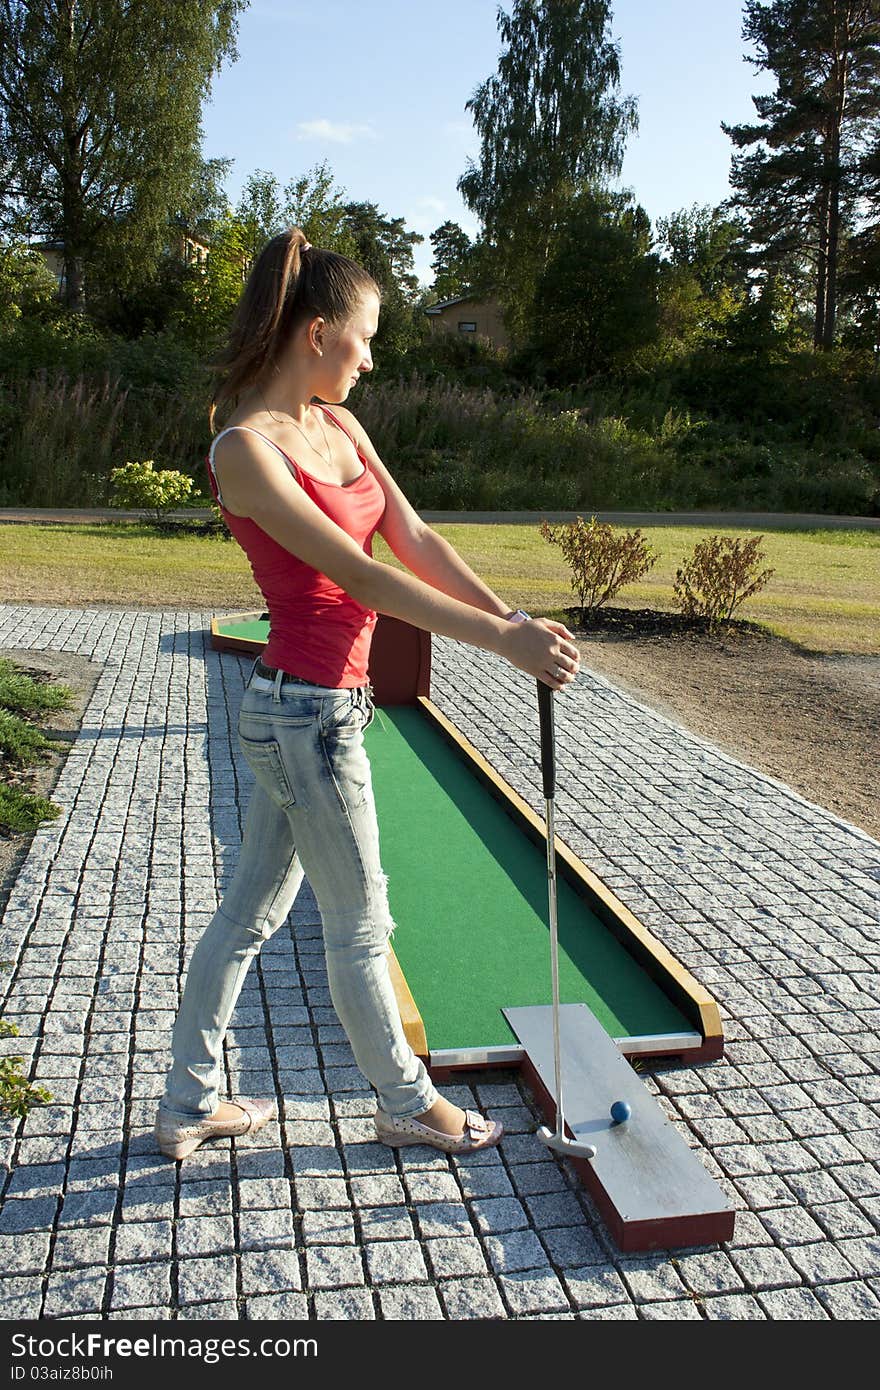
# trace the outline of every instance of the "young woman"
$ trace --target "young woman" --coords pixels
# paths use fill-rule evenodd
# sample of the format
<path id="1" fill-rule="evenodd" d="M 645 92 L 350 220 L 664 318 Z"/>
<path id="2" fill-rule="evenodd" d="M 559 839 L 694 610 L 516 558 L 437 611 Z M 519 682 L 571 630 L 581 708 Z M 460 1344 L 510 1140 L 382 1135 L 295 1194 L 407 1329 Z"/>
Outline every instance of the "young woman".
<path id="1" fill-rule="evenodd" d="M 270 1100 L 221 1100 L 222 1042 L 247 969 L 263 943 L 285 921 L 305 874 L 315 893 L 322 921 L 331 998 L 360 1069 L 377 1092 L 376 1135 L 391 1146 L 426 1142 L 451 1153 L 497 1144 L 502 1126 L 442 1098 L 404 1037 L 389 976 L 387 949 L 392 929 L 363 733 L 373 714 L 366 669 L 377 611 L 498 654 L 558 691 L 578 672 L 579 654 L 565 626 L 515 613 L 477 577 L 449 544 L 420 520 L 353 415 L 338 405 L 372 366 L 370 344 L 378 329 L 380 291 L 365 270 L 339 254 L 314 249 L 296 227 L 269 241 L 252 269 L 230 334 L 212 410 L 232 406 L 225 428 L 215 436 L 208 462 L 210 483 L 229 528 L 247 555 L 270 616 L 270 639 L 244 693 L 239 720 L 240 747 L 255 777 L 236 874 L 193 954 L 172 1040 L 173 1061 L 156 1121 L 155 1137 L 164 1154 L 182 1159 L 208 1138 L 255 1132 L 277 1115 Z M 409 574 L 371 558 L 371 539 L 381 534 Z"/>

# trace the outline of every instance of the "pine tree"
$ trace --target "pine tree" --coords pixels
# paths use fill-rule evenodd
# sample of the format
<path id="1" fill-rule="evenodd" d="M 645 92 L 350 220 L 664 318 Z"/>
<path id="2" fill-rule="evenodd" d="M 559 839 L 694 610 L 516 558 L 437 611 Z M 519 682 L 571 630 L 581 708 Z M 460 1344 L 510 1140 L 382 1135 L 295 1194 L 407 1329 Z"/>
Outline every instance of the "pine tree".
<path id="1" fill-rule="evenodd" d="M 471 239 L 457 223 L 447 220 L 429 235 L 434 252 L 431 268 L 434 273 L 433 291 L 439 301 L 465 294 L 471 287 L 468 262 L 472 247 Z"/>
<path id="2" fill-rule="evenodd" d="M 768 273 L 799 272 L 812 287 L 814 345 L 823 349 L 833 346 L 837 325 L 838 283 L 841 245 L 878 201 L 865 177 L 880 114 L 880 0 L 774 0 L 769 4 L 746 0 L 742 38 L 757 46 L 756 69 L 774 72 L 778 81 L 774 93 L 752 98 L 761 123 L 721 127 L 740 151 L 757 146 L 752 153 L 733 156 L 731 182 L 736 194 L 731 203 L 748 213 L 750 253 L 754 265 Z"/>

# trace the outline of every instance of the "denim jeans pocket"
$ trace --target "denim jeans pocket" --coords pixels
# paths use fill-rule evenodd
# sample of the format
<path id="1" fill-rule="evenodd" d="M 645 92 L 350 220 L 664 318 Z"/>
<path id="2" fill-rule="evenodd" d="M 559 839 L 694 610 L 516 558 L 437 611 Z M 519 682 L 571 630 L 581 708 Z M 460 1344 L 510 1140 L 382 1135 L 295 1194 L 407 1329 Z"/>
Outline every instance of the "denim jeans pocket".
<path id="1" fill-rule="evenodd" d="M 345 692 L 327 704 L 322 714 L 321 725 L 324 736 L 332 740 L 340 740 L 357 739 L 372 721 L 375 711 L 371 700 L 360 690 L 356 688 Z"/>
<path id="2" fill-rule="evenodd" d="M 284 764 L 280 746 L 275 738 L 258 740 L 247 737 L 239 731 L 239 742 L 244 756 L 253 773 L 256 780 L 276 805 L 283 809 L 295 804 L 296 800 Z"/>

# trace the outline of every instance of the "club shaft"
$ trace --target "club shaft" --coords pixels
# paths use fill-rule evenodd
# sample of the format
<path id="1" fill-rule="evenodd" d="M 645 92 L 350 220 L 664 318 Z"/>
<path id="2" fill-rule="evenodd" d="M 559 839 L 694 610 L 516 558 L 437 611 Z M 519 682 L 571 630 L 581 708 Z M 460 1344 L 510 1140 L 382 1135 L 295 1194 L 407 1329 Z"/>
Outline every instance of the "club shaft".
<path id="1" fill-rule="evenodd" d="M 547 832 L 547 863 L 551 956 L 553 1039 L 556 1100 L 556 1137 L 564 1137 L 564 1124 L 559 1013 L 560 1004 L 559 993 L 557 892 L 555 846 L 555 812 L 554 799 L 550 797 L 545 800 L 545 809 Z"/>
<path id="2" fill-rule="evenodd" d="M 555 840 L 555 791 L 556 769 L 554 706 L 553 691 L 539 679 L 537 686 L 540 732 L 542 781 L 545 800 L 545 811 L 547 838 L 547 863 L 551 950 L 552 1006 L 556 1103 L 556 1138 L 564 1138 L 564 1124 L 559 1014 L 558 924 L 557 911 L 557 890 Z"/>

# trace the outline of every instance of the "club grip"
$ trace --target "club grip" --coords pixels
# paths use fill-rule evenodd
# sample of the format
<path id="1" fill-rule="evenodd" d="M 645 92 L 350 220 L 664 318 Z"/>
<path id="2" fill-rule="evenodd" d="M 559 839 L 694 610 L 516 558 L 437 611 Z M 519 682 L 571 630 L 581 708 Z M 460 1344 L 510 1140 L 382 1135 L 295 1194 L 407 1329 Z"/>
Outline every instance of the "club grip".
<path id="1" fill-rule="evenodd" d="M 544 796 L 546 800 L 555 796 L 555 742 L 553 696 L 554 692 L 543 681 L 537 680 L 539 718 L 540 722 L 541 761 Z"/>

